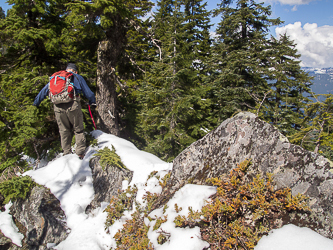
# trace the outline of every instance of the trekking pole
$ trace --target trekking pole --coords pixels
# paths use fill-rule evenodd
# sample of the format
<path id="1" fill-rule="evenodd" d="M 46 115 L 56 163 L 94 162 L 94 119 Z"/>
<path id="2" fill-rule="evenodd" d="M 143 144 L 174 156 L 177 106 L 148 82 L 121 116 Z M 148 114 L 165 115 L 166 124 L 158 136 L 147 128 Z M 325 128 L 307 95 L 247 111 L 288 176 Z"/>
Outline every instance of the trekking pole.
<path id="1" fill-rule="evenodd" d="M 88 107 L 91 118 L 95 129 L 96 131 L 96 125 L 92 115 L 91 109 L 89 104 L 88 103 Z"/>

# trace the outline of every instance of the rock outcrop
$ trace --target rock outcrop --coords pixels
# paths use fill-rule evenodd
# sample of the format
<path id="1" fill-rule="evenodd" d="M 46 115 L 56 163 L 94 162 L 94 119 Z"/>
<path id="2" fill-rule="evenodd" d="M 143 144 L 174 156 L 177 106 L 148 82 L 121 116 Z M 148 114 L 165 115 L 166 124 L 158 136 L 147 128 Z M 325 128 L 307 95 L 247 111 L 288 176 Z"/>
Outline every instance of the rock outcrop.
<path id="1" fill-rule="evenodd" d="M 8 249 L 12 250 L 17 249 L 42 250 L 47 249 L 47 244 L 52 243 L 56 245 L 67 238 L 70 231 L 65 222 L 65 215 L 60 206 L 60 202 L 47 188 L 40 186 L 35 186 L 26 199 L 19 199 L 14 201 L 10 209 L 10 213 L 13 217 L 14 222 L 18 226 L 19 230 L 24 236 L 22 243 L 22 248 L 15 245 L 6 237 L 0 231 L 0 249 Z M 122 182 L 126 179 L 129 183 L 133 176 L 133 172 L 129 170 L 107 165 L 104 171 L 100 163 L 100 157 L 93 157 L 90 162 L 93 179 L 93 184 L 95 195 L 91 203 L 87 206 L 86 211 L 87 215 L 92 210 L 100 206 L 104 202 L 109 203 L 112 197 L 118 195 L 118 190 L 122 190 Z M 0 197 L 0 204 L 2 204 L 3 197 Z"/>
<path id="2" fill-rule="evenodd" d="M 32 190 L 29 196 L 25 199 L 16 199 L 10 209 L 10 212 L 21 233 L 25 236 L 22 242 L 23 249 L 37 250 L 47 249 L 47 244 L 52 243 L 57 244 L 67 238 L 69 231 L 64 222 L 65 215 L 62 209 L 61 209 L 59 200 L 47 189 L 41 186 L 35 186 Z M 22 249 L 13 244 L 9 249 Z"/>
<path id="3" fill-rule="evenodd" d="M 186 184 L 207 184 L 207 179 L 229 173 L 237 164 L 247 159 L 252 159 L 251 174 L 257 174 L 274 173 L 275 189 L 289 187 L 294 195 L 300 193 L 309 197 L 310 213 L 301 218 L 279 218 L 284 225 L 291 222 L 296 225 L 309 227 L 327 238 L 333 238 L 333 180 L 330 163 L 327 159 L 290 143 L 278 130 L 269 124 L 262 121 L 254 114 L 245 112 L 223 122 L 219 127 L 191 145 L 175 158 L 170 178 L 164 187 L 160 196 L 155 202 L 153 208 L 162 207 L 171 199 L 174 193 Z M 25 200 L 20 199 L 15 201 L 10 211 L 18 227 L 25 237 L 22 242 L 23 248 L 35 250 L 47 249 L 47 243 L 58 244 L 68 236 L 69 231 L 64 222 L 64 213 L 60 207 L 60 203 L 48 189 L 37 185 Z M 95 197 L 87 208 L 86 213 L 102 205 L 103 202 L 109 203 L 112 197 L 118 195 L 118 190 L 122 189 L 123 181 L 127 180 L 130 184 L 134 174 L 129 170 L 107 165 L 104 171 L 99 162 L 100 157 L 91 158 L 90 165 L 92 172 Z M 0 249 L 22 249 L 10 243 L 7 238 L 0 234 Z"/>
<path id="4" fill-rule="evenodd" d="M 122 190 L 122 181 L 127 180 L 129 184 L 133 176 L 133 172 L 127 169 L 122 169 L 118 167 L 107 165 L 104 170 L 100 164 L 100 157 L 95 157 L 90 160 L 89 165 L 92 171 L 93 181 L 93 185 L 95 193 L 94 200 L 87 206 L 86 213 L 87 213 L 93 209 L 101 206 L 101 203 L 104 202 L 109 203 L 112 197 L 118 195 L 118 190 Z"/>
<path id="5" fill-rule="evenodd" d="M 300 193 L 310 197 L 309 201 L 312 212 L 311 217 L 298 223 L 300 225 L 309 227 L 326 237 L 333 238 L 333 210 L 332 206 L 333 196 L 333 180 L 332 175 L 329 171 L 331 167 L 329 161 L 323 157 L 308 151 L 298 146 L 289 143 L 288 139 L 279 132 L 276 128 L 269 124 L 260 120 L 256 115 L 247 112 L 243 112 L 225 121 L 216 129 L 191 145 L 174 159 L 171 177 L 161 195 L 157 206 L 164 204 L 174 193 L 187 183 L 200 184 L 205 184 L 207 179 L 213 177 L 217 177 L 222 174 L 227 173 L 239 163 L 247 159 L 251 159 L 253 168 L 258 173 L 273 173 L 276 185 L 276 189 L 287 187 L 291 188 L 293 195 Z"/>

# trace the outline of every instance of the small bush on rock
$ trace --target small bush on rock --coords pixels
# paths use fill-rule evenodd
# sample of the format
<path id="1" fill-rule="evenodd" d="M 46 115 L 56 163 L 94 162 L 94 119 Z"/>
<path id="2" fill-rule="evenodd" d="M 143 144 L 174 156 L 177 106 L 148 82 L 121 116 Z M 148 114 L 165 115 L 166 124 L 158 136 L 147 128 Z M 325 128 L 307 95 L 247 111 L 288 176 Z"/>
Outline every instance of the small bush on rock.
<path id="1" fill-rule="evenodd" d="M 112 150 L 109 149 L 111 148 L 106 147 L 98 151 L 94 156 L 100 156 L 100 163 L 104 171 L 107 166 L 111 166 L 118 167 L 121 169 L 127 169 L 125 165 L 122 162 L 119 156 L 116 154 L 114 146 L 112 144 Z"/>
<path id="2" fill-rule="evenodd" d="M 167 173 L 159 182 L 159 184 L 162 188 L 166 188 L 165 187 L 171 176 L 171 172 Z"/>
<path id="3" fill-rule="evenodd" d="M 122 228 L 118 230 L 114 237 L 116 241 L 117 245 L 116 249 L 137 250 L 154 250 L 153 246 L 148 237 L 149 227 L 144 223 L 144 219 L 147 217 L 148 211 L 148 207 L 151 199 L 154 200 L 155 195 L 149 192 L 142 198 L 146 203 L 145 207 L 135 201 L 138 188 L 134 187 L 134 188 L 129 187 L 126 191 L 121 193 L 116 197 L 112 198 L 109 206 L 105 210 L 108 214 L 106 223 L 106 227 L 111 226 L 115 221 L 119 219 L 123 216 L 125 211 L 133 210 L 133 206 L 135 206 L 135 212 L 131 215 L 131 219 L 128 219 L 125 223 Z M 163 223 L 162 221 L 159 223 Z"/>
<path id="4" fill-rule="evenodd" d="M 17 176 L 10 179 L 0 182 L 0 192 L 4 197 L 4 202 L 2 203 L 6 204 L 11 200 L 15 199 L 20 198 L 24 199 L 34 186 L 36 186 L 36 183 L 28 176 L 20 177 L 22 176 Z"/>
<path id="5" fill-rule="evenodd" d="M 122 250 L 154 250 L 153 246 L 148 237 L 148 233 L 149 227 L 144 224 L 144 218 L 139 211 L 135 211 L 132 215 L 130 220 L 127 220 L 122 229 L 118 231 L 114 237 L 117 243 L 117 249 Z"/>
<path id="6" fill-rule="evenodd" d="M 155 193 L 152 193 L 148 191 L 143 195 L 143 200 L 144 200 L 146 204 L 145 203 L 147 210 L 148 211 L 146 212 L 151 211 L 151 210 L 155 201 L 159 198 L 159 195 Z"/>
<path id="7" fill-rule="evenodd" d="M 303 195 L 292 196 L 289 188 L 274 190 L 272 174 L 269 174 L 265 177 L 258 175 L 254 177 L 246 173 L 251 164 L 248 159 L 240 164 L 227 175 L 210 179 L 210 182 L 217 187 L 217 192 L 209 203 L 199 211 L 193 211 L 190 208 L 189 217 L 181 216 L 176 217 L 175 224 L 179 227 L 187 227 L 200 226 L 203 240 L 210 242 L 210 250 L 221 249 L 253 249 L 261 237 L 267 234 L 272 229 L 278 227 L 275 223 L 277 219 L 288 213 L 305 213 L 309 211 L 307 202 L 307 198 Z"/>
<path id="8" fill-rule="evenodd" d="M 128 187 L 125 192 L 122 192 L 118 191 L 118 196 L 113 196 L 111 199 L 110 203 L 106 209 L 105 210 L 108 214 L 106 222 L 106 227 L 108 227 L 112 225 L 116 220 L 120 219 L 123 215 L 124 211 L 132 209 L 135 198 L 138 190 L 136 186 L 132 187 L 134 188 Z"/>

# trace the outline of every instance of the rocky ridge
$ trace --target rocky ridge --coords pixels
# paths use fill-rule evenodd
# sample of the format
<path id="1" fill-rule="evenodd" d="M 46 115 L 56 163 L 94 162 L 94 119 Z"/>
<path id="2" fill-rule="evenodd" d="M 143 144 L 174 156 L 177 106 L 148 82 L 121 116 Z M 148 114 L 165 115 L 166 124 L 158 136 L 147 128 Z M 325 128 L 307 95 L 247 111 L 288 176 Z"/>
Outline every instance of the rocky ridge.
<path id="1" fill-rule="evenodd" d="M 207 178 L 216 177 L 227 173 L 239 163 L 246 159 L 251 159 L 253 174 L 260 173 L 273 173 L 277 189 L 289 187 L 294 195 L 300 193 L 308 196 L 312 213 L 308 216 L 296 220 L 291 218 L 279 218 L 281 221 L 280 226 L 290 223 L 311 228 L 327 238 L 333 238 L 333 210 L 331 206 L 333 199 L 333 180 L 330 163 L 327 159 L 290 143 L 279 131 L 269 124 L 262 121 L 252 113 L 243 112 L 223 122 L 219 127 L 191 145 L 175 158 L 170 178 L 158 199 L 152 208 L 161 207 L 166 204 L 177 190 L 189 183 L 207 185 Z M 47 242 L 59 243 L 67 237 L 69 230 L 63 222 L 64 215 L 56 198 L 45 188 L 37 186 L 32 191 L 28 199 L 15 201 L 10 211 L 24 236 L 23 245 L 29 249 L 47 249 Z M 90 164 L 94 181 L 95 197 L 86 210 L 87 214 L 91 209 L 99 207 L 103 201 L 109 203 L 112 196 L 117 194 L 123 180 L 130 181 L 133 175 L 131 171 L 110 166 L 103 170 L 99 162 L 99 157 L 91 159 Z M 15 245 L 9 244 L 5 237 L 0 235 L 0 249 L 21 249 Z"/>

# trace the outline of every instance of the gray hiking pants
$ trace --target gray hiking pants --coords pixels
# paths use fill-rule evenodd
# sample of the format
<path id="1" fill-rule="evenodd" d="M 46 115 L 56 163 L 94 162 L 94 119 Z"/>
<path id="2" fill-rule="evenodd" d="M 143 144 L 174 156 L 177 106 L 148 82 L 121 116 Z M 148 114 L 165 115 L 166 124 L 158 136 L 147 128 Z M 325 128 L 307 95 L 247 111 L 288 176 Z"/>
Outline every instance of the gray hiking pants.
<path id="1" fill-rule="evenodd" d="M 70 154 L 71 152 L 72 130 L 73 130 L 75 134 L 76 146 L 76 154 L 81 155 L 79 154 L 84 154 L 86 147 L 86 141 L 84 133 L 83 118 L 80 101 L 76 100 L 69 103 L 63 103 L 54 105 L 55 116 L 59 128 L 59 132 L 61 137 L 61 144 L 64 154 Z"/>

